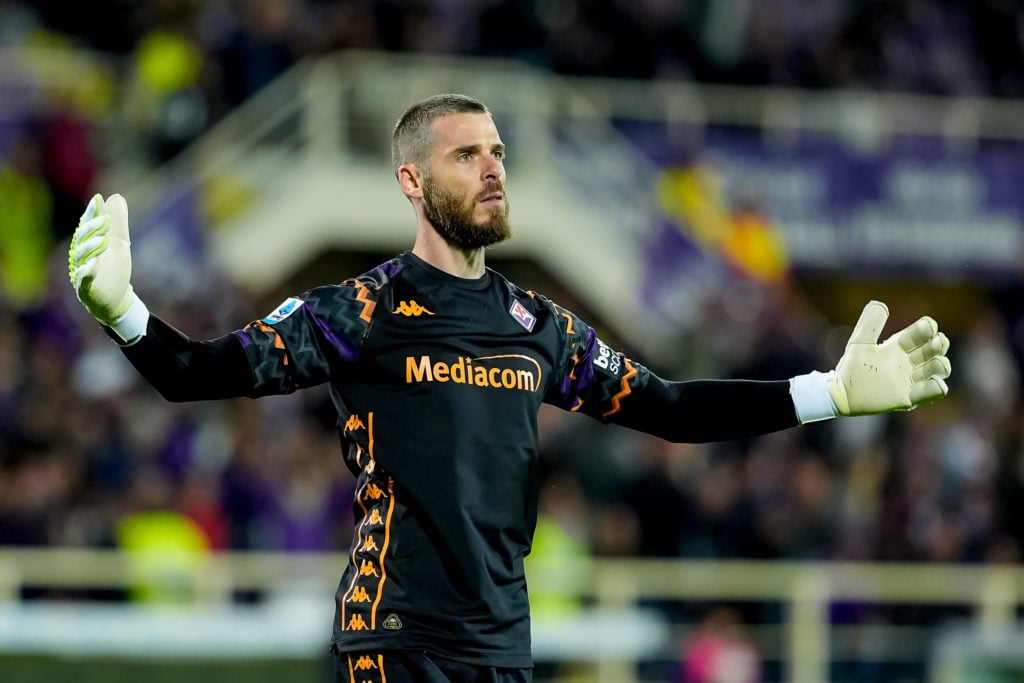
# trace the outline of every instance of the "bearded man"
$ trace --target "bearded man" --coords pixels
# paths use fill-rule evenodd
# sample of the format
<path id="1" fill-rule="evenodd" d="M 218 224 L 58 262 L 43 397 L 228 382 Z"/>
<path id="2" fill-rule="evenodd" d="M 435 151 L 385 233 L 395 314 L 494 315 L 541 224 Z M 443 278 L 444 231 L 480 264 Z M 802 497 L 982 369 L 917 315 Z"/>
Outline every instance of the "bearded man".
<path id="1" fill-rule="evenodd" d="M 511 236 L 504 170 L 505 147 L 487 107 L 464 95 L 439 95 L 414 105 L 397 121 L 391 153 L 399 188 L 412 204 L 417 228 L 413 248 L 359 276 L 290 297 L 267 316 L 217 340 L 195 341 L 151 313 L 131 289 L 127 210 L 123 197 L 93 197 L 70 245 L 70 277 L 78 296 L 145 378 L 170 401 L 277 395 L 325 383 L 330 386 L 345 463 L 356 477 L 355 526 L 350 555 L 337 590 L 332 645 L 337 681 L 407 683 L 520 683 L 532 680 L 529 603 L 523 562 L 531 547 L 538 507 L 537 416 L 542 402 L 681 443 L 745 438 L 824 419 L 913 408 L 946 394 L 948 340 L 928 316 L 878 344 L 888 311 L 881 302 L 869 302 L 836 369 L 778 381 L 666 380 L 603 342 L 583 319 L 539 294 L 524 290 L 485 266 L 485 249 Z"/>

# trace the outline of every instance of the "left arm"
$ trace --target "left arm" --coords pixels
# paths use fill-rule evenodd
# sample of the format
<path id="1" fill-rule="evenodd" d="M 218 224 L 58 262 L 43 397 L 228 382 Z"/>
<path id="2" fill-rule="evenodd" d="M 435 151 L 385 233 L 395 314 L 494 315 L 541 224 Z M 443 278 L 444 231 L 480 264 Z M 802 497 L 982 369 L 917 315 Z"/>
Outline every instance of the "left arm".
<path id="1" fill-rule="evenodd" d="M 630 397 L 622 400 L 621 409 L 607 418 L 610 422 L 648 433 L 673 442 L 703 443 L 752 437 L 800 425 L 791 397 L 789 381 L 716 380 L 666 381 L 647 371 L 648 377 L 643 387 L 638 387 Z"/>
<path id="2" fill-rule="evenodd" d="M 706 442 L 747 438 L 842 415 L 864 415 L 911 409 L 946 395 L 950 365 L 946 355 L 950 343 L 931 318 L 924 317 L 879 344 L 878 339 L 889 312 L 882 302 L 872 301 L 865 307 L 836 369 L 828 373 L 814 372 L 779 381 L 721 380 L 668 381 L 611 349 L 582 321 L 565 311 L 559 311 L 566 323 L 563 379 L 546 400 L 574 412 L 582 412 L 601 420 L 636 429 L 675 442 Z"/>
<path id="3" fill-rule="evenodd" d="M 621 425 L 671 441 L 696 443 L 747 438 L 797 426 L 800 422 L 791 397 L 790 381 L 710 380 L 672 381 L 661 378 L 646 367 L 613 350 L 596 336 L 592 329 L 569 312 L 559 308 L 565 332 L 564 369 L 560 383 L 545 397 L 548 402 L 573 412 L 580 412 L 605 422 Z"/>

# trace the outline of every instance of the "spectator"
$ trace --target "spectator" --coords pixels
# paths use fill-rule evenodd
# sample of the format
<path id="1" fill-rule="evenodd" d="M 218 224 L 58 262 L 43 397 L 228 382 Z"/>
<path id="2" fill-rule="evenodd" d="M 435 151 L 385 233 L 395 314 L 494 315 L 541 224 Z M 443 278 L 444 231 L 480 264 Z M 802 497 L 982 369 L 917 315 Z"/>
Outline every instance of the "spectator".
<path id="1" fill-rule="evenodd" d="M 704 619 L 694 635 L 684 645 L 682 656 L 683 668 L 682 683 L 758 683 L 762 680 L 761 669 L 761 657 L 757 647 L 746 631 L 737 613 L 727 608 L 713 608 Z"/>
<path id="2" fill-rule="evenodd" d="M 10 301 L 18 308 L 26 308 L 40 299 L 47 283 L 47 267 L 50 251 L 54 243 L 51 220 L 53 206 L 51 193 L 42 173 L 39 144 L 34 138 L 25 136 L 16 139 L 6 150 L 6 162 L 0 162 L 0 206 L 4 207 L 3 229 L 0 233 L 0 286 Z"/>

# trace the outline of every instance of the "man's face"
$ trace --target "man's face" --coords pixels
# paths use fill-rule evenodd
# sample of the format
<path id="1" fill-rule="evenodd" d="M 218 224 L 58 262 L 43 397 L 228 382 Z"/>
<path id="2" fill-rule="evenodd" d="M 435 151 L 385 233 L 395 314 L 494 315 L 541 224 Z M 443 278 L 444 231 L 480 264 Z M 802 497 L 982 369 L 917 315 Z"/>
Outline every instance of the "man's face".
<path id="1" fill-rule="evenodd" d="M 433 125 L 435 140 L 428 169 L 424 169 L 423 181 L 424 207 L 427 219 L 449 244 L 460 249 L 469 250 L 496 244 L 510 238 L 509 203 L 504 188 L 505 173 L 503 165 L 504 147 L 491 117 L 485 114 L 460 114 L 438 118 Z"/>

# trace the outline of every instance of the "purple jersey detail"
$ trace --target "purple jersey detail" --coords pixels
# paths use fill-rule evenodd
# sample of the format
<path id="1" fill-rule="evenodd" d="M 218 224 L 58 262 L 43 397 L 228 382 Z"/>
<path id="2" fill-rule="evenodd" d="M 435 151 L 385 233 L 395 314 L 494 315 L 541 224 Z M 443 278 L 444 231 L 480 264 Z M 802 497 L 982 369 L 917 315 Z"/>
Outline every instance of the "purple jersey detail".
<path id="1" fill-rule="evenodd" d="M 252 341 L 248 335 L 246 334 L 244 330 L 236 330 L 233 334 L 241 343 L 243 347 L 247 349 L 252 345 Z"/>
<path id="2" fill-rule="evenodd" d="M 404 268 L 404 264 L 397 260 L 393 260 L 380 266 L 379 270 L 385 274 L 388 279 L 394 279 Z"/>
<path id="3" fill-rule="evenodd" d="M 588 328 L 587 333 L 587 341 L 580 354 L 572 372 L 566 373 L 562 380 L 561 391 L 566 400 L 564 404 L 572 407 L 577 399 L 585 395 L 594 380 L 594 371 L 592 361 L 597 340 L 596 332 Z"/>
<path id="4" fill-rule="evenodd" d="M 312 318 L 321 332 L 324 338 L 337 352 L 339 357 L 349 361 L 357 360 L 359 356 L 359 347 L 353 347 L 344 337 L 339 337 L 324 319 L 316 315 L 311 315 Z"/>

